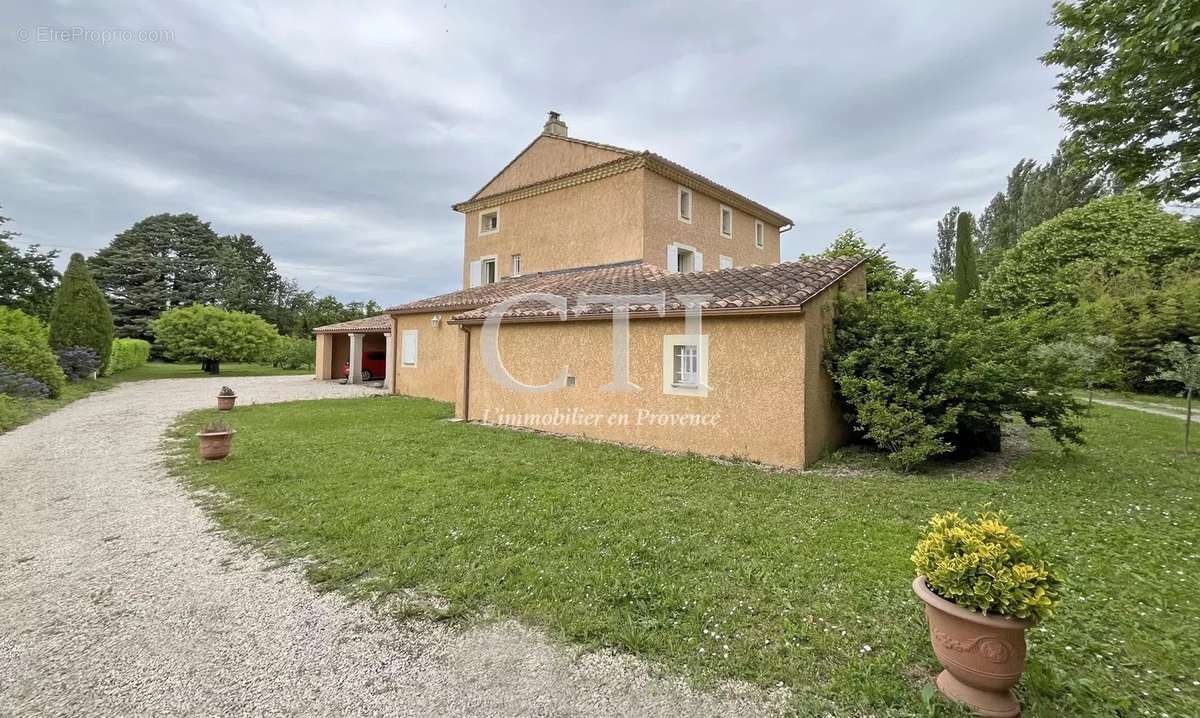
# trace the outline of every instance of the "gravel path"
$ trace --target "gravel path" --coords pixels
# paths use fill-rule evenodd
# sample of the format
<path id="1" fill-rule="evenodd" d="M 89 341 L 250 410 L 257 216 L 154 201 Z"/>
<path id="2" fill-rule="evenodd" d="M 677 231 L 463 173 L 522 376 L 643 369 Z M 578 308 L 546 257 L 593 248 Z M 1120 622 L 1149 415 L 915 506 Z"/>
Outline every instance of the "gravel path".
<path id="1" fill-rule="evenodd" d="M 1147 404 L 1127 401 L 1095 398 L 1093 403 L 1139 411 L 1145 413 L 1174 418 L 1183 421 L 1187 420 L 1186 409 L 1175 409 L 1171 407 L 1152 406 Z M 1200 416 L 1194 413 L 1192 417 L 1192 423 L 1200 423 Z"/>
<path id="2" fill-rule="evenodd" d="M 504 715 L 760 715 L 779 711 L 785 698 L 731 685 L 715 693 L 694 692 L 681 682 L 658 677 L 631 657 L 573 652 L 515 623 L 490 624 L 464 630 L 424 621 L 394 622 L 332 594 L 317 594 L 294 567 L 274 567 L 259 553 L 231 544 L 164 470 L 159 449 L 162 431 L 180 412 L 210 406 L 223 380 L 240 393 L 239 403 L 361 396 L 374 390 L 313 381 L 307 377 L 256 378 L 163 380 L 129 383 L 87 398 L 0 437 L 0 715 Z"/>

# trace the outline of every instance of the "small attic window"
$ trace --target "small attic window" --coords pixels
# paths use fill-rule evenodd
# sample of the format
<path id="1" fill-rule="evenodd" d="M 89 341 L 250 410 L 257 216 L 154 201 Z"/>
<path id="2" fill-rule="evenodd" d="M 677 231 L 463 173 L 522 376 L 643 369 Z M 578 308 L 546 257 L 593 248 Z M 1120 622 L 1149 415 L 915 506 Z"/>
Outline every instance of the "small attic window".
<path id="1" fill-rule="evenodd" d="M 482 213 L 480 217 L 479 235 L 484 235 L 497 232 L 499 228 L 498 209 Z"/>

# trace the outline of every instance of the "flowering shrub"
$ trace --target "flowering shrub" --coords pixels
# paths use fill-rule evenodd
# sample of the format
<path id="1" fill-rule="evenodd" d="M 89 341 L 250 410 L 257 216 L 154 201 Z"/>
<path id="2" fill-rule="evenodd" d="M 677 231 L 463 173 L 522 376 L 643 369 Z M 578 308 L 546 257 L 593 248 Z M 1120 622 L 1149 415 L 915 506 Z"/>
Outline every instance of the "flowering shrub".
<path id="1" fill-rule="evenodd" d="M 222 386 L 218 393 L 218 396 L 226 397 L 227 396 L 236 396 L 236 392 L 232 388 L 228 386 Z"/>
<path id="2" fill-rule="evenodd" d="M 1051 616 L 1060 599 L 1061 583 L 1047 563 L 1005 524 L 1006 516 L 991 512 L 977 513 L 974 522 L 952 512 L 933 516 L 912 556 L 918 575 L 924 576 L 930 589 L 939 596 L 969 610 L 1021 619 L 1042 620 Z"/>

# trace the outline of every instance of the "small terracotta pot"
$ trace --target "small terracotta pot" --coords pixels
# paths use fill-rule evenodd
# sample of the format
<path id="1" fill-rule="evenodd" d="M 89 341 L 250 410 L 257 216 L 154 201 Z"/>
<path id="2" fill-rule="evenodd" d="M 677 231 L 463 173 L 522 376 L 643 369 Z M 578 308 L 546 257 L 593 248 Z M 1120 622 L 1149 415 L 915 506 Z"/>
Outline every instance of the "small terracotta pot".
<path id="1" fill-rule="evenodd" d="M 199 453 L 202 458 L 208 460 L 217 460 L 225 458 L 230 452 L 234 430 L 224 432 L 198 433 L 199 441 Z"/>
<path id="2" fill-rule="evenodd" d="M 222 411 L 228 411 L 234 408 L 237 397 L 237 395 L 217 395 L 217 408 Z"/>
<path id="3" fill-rule="evenodd" d="M 994 718 L 1011 718 L 1020 715 L 1020 705 L 1011 690 L 1018 682 L 1024 670 L 1026 650 L 1025 632 L 1034 622 L 993 615 L 986 615 L 968 610 L 933 593 L 923 576 L 919 576 L 913 583 L 914 592 L 924 602 L 931 640 L 936 656 L 945 669 L 935 680 L 939 691 L 950 700 L 966 705 L 978 715 Z"/>

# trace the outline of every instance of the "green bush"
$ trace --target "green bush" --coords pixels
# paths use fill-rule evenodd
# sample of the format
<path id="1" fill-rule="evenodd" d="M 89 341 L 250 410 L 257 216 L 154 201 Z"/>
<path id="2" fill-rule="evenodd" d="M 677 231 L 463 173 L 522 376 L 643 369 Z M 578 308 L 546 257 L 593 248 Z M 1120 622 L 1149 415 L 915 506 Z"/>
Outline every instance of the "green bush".
<path id="1" fill-rule="evenodd" d="M 142 339 L 123 338 L 113 340 L 107 373 L 111 374 L 141 366 L 149 360 L 151 348 L 150 343 Z"/>
<path id="2" fill-rule="evenodd" d="M 289 337 L 281 337 L 273 364 L 276 368 L 293 369 L 312 368 L 315 362 L 316 342 L 311 338 Z"/>
<path id="3" fill-rule="evenodd" d="M 55 299 L 50 315 L 49 343 L 52 348 L 61 350 L 73 347 L 85 347 L 95 352 L 102 372 L 108 365 L 114 330 L 112 313 L 104 295 L 96 284 L 82 254 L 75 253 L 71 257 L 55 295 Z"/>
<path id="4" fill-rule="evenodd" d="M 57 397 L 65 385 L 66 379 L 49 344 L 46 329 L 38 320 L 18 310 L 0 306 L 0 364 L 15 372 L 29 376 L 41 382 L 49 388 L 51 395 Z"/>
<path id="5" fill-rule="evenodd" d="M 1200 267 L 1180 262 L 1157 279 L 1144 270 L 1133 270 L 1111 277 L 1093 276 L 1081 285 L 1079 305 L 1072 311 L 1074 324 L 1095 333 L 1112 336 L 1118 342 L 1115 351 L 1115 386 L 1134 391 L 1161 391 L 1164 385 L 1151 379 L 1157 368 L 1159 346 L 1173 342 L 1187 342 L 1190 337 L 1200 335 Z"/>
<path id="6" fill-rule="evenodd" d="M 1044 559 L 1008 527 L 1004 514 L 980 512 L 972 522 L 955 513 L 938 514 L 931 519 L 911 558 L 919 576 L 924 576 L 930 589 L 939 596 L 969 610 L 1014 618 L 1041 620 L 1051 617 L 1061 598 L 1061 582 Z"/>
<path id="7" fill-rule="evenodd" d="M 274 359 L 281 338 L 275 328 L 257 315 L 226 310 L 211 306 L 193 305 L 163 312 L 151 325 L 157 342 L 162 348 L 165 356 L 176 361 L 200 361 L 204 370 L 217 375 L 221 361 L 256 362 L 269 362 Z"/>
<path id="8" fill-rule="evenodd" d="M 1003 314 L 1013 314 L 1037 307 L 1068 307 L 1075 304 L 1078 287 L 1086 277 L 1098 274 L 1105 277 L 1133 270 L 1145 271 L 1152 279 L 1159 279 L 1167 269 L 1180 260 L 1200 255 L 1200 235 L 1177 216 L 1163 211 L 1156 203 L 1131 193 L 1094 200 L 1085 206 L 1068 210 L 1026 232 L 1005 256 L 983 287 L 982 293 L 987 309 Z"/>
<path id="9" fill-rule="evenodd" d="M 1007 414 L 1016 414 L 1031 426 L 1048 428 L 1058 442 L 1079 442 L 1081 429 L 1075 419 L 1080 406 L 1072 396 L 1064 367 L 1039 361 L 1033 349 L 1056 329 L 1035 315 L 1015 319 L 987 320 L 972 301 L 959 307 L 949 290 L 920 291 L 907 294 L 886 290 L 868 294 L 866 298 L 841 297 L 826 359 L 846 411 L 846 418 L 860 437 L 886 451 L 891 465 L 906 471 L 932 457 L 953 452 L 964 455 L 983 449 L 999 450 L 1000 428 Z"/>

